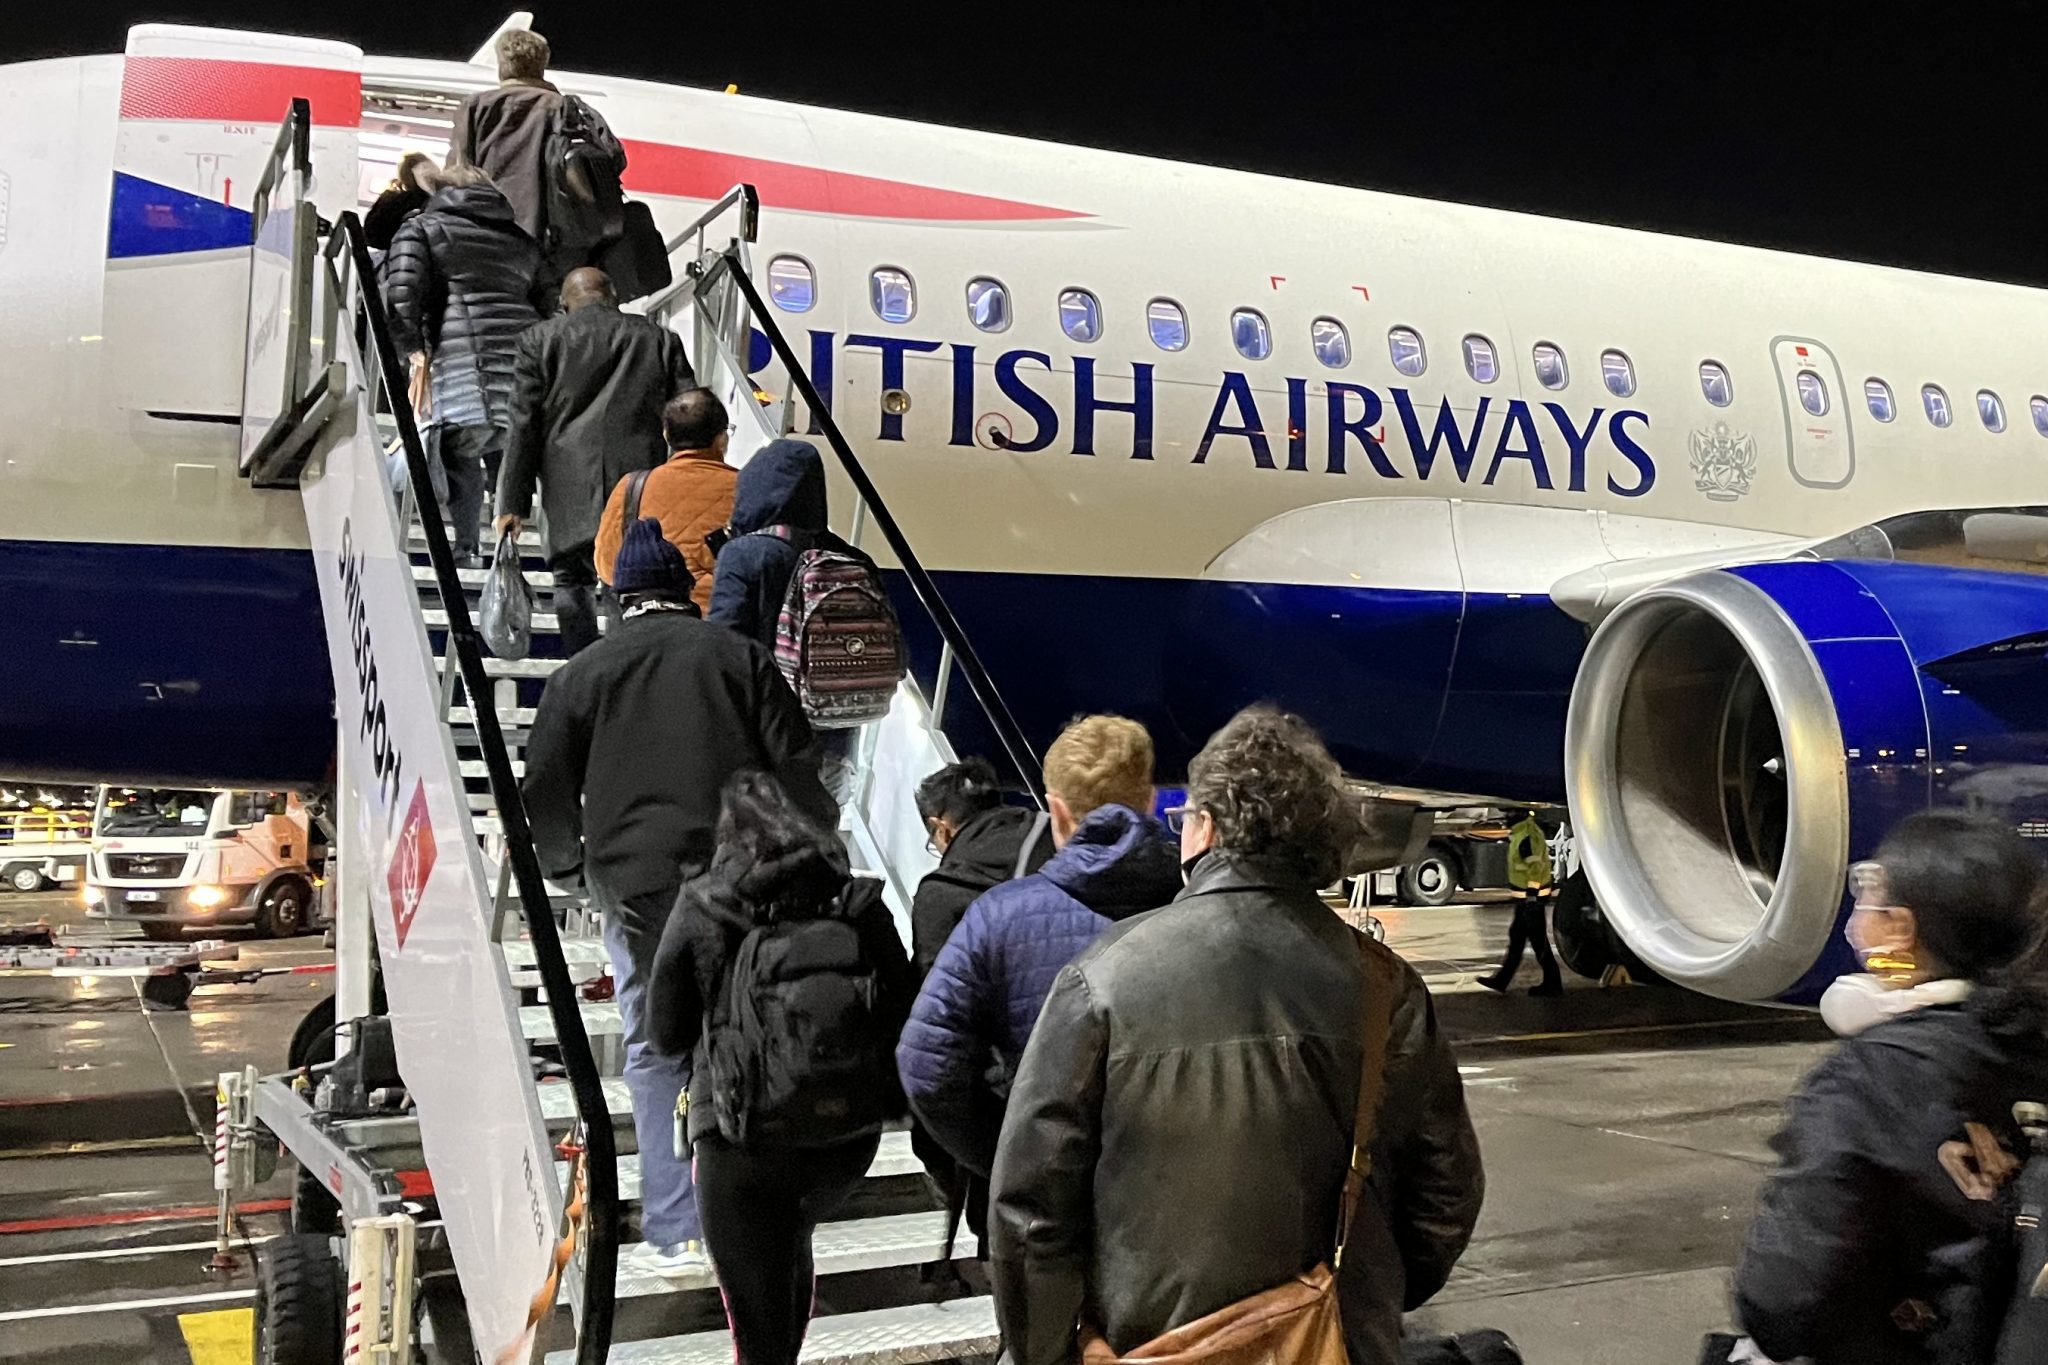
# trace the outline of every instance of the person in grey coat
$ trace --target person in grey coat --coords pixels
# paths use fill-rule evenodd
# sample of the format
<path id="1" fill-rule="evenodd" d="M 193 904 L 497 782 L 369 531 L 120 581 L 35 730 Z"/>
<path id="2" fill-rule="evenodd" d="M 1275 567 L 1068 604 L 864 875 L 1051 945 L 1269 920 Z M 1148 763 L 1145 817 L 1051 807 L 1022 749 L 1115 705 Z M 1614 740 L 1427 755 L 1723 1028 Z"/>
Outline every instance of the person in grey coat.
<path id="1" fill-rule="evenodd" d="M 506 196 L 475 167 L 460 166 L 420 177 L 431 193 L 425 207 L 397 230 L 381 268 L 383 289 L 396 344 L 411 356 L 413 373 L 411 400 L 424 425 L 437 492 L 453 528 L 451 537 L 458 558 L 478 561 L 487 464 L 494 468 L 504 443 L 513 384 L 514 354 L 520 336 L 539 319 L 532 298 L 539 261 L 538 247 L 518 226 Z"/>

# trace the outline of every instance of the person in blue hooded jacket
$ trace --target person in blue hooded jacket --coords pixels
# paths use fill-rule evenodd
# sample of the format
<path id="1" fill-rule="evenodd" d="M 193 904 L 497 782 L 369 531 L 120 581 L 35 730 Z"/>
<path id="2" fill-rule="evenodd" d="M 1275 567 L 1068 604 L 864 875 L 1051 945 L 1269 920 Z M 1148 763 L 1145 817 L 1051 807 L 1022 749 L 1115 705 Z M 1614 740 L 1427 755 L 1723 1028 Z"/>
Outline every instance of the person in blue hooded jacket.
<path id="1" fill-rule="evenodd" d="M 1178 851 L 1163 827 L 1146 813 L 1152 804 L 1153 744 L 1144 726 L 1119 716 L 1089 716 L 1070 724 L 1047 750 L 1044 771 L 1056 853 L 1034 874 L 997 885 L 975 901 L 941 950 L 919 993 L 897 1049 L 898 1070 L 913 1113 L 958 1164 L 985 1178 L 992 1168 L 1001 1120 L 1001 1078 L 1013 1075 L 1051 985 L 1062 968 L 1114 922 L 1166 905 L 1182 888 Z M 980 1227 L 980 1210 L 969 1208 L 969 1227 Z"/>
<path id="2" fill-rule="evenodd" d="M 804 440 L 783 437 L 762 448 L 741 469 L 735 485 L 733 511 L 715 561 L 711 606 L 707 620 L 732 628 L 774 650 L 780 613 L 803 551 L 823 547 L 850 554 L 861 553 L 828 530 L 827 492 L 823 462 L 815 446 Z M 842 805 L 849 800 L 852 774 L 849 761 L 852 731 L 821 731 L 819 738 L 823 782 Z"/>

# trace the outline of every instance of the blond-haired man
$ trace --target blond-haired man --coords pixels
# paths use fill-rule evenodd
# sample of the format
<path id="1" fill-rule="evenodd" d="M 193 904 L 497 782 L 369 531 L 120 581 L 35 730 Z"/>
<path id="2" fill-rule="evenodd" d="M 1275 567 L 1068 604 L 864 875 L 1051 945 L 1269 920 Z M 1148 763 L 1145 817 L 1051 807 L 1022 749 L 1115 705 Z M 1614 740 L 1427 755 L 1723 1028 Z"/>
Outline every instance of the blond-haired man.
<path id="1" fill-rule="evenodd" d="M 1056 853 L 1038 872 L 997 886 L 973 902 L 928 974 L 898 1048 L 898 1069 L 914 1111 L 928 1130 L 961 1166 L 985 1178 L 991 1168 L 1001 1121 L 1001 1078 L 1014 1072 L 1046 994 L 1060 970 L 1112 923 L 1166 904 L 1181 888 L 1178 850 L 1151 815 L 1154 747 L 1144 726 L 1123 717 L 1096 715 L 1069 724 L 1046 752 L 1044 780 Z M 970 1199 L 968 1220 L 978 1233 L 981 1209 Z"/>

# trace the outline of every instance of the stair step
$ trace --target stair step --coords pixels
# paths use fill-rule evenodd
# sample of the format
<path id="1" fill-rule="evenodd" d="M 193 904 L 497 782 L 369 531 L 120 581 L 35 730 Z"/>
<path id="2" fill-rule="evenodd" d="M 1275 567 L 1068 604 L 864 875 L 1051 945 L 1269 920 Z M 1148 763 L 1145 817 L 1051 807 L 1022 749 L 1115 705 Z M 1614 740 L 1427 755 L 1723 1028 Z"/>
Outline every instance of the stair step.
<path id="1" fill-rule="evenodd" d="M 545 678 L 560 670 L 569 660 L 560 658 L 531 658 L 514 660 L 502 659 L 486 655 L 482 661 L 487 677 L 498 679 L 526 679 Z M 439 654 L 435 659 L 437 672 L 446 669 L 447 655 Z"/>
<path id="2" fill-rule="evenodd" d="M 489 569 L 457 568 L 458 581 L 466 588 L 481 588 L 488 579 Z M 553 586 L 552 572 L 544 570 L 525 570 L 524 576 L 530 585 L 537 589 L 551 590 Z M 431 585 L 437 580 L 432 564 L 416 564 L 411 565 L 414 579 L 417 583 Z"/>
<path id="3" fill-rule="evenodd" d="M 917 1175 L 924 1169 L 911 1147 L 910 1134 L 906 1131 L 890 1131 L 883 1134 L 875 1158 L 866 1175 L 871 1180 Z M 619 1197 L 623 1203 L 638 1203 L 641 1197 L 641 1174 L 640 1159 L 636 1153 L 618 1156 Z M 573 1111 L 573 1097 L 568 1095 L 566 1085 L 549 1084 L 541 1087 L 543 1116 L 567 1118 Z M 566 1182 L 567 1164 L 557 1163 L 557 1174 Z M 630 1096 L 625 1109 L 612 1109 L 613 1114 L 623 1116 L 630 1113 Z M 549 1100 L 549 1090 L 564 1091 L 562 1099 Z M 559 1115 L 550 1114 L 550 1103 L 562 1111 Z M 607 1080 L 607 1086 L 624 1082 Z"/>
<path id="4" fill-rule="evenodd" d="M 521 532 L 517 538 L 517 543 L 522 550 L 529 550 L 539 553 L 544 549 L 539 531 L 528 529 Z M 415 520 L 408 529 L 407 548 L 412 551 L 424 552 L 428 548 L 423 531 Z M 485 546 L 495 549 L 496 537 L 493 531 L 487 530 L 484 535 Z"/>
<path id="5" fill-rule="evenodd" d="M 579 1002 L 586 1032 L 592 1036 L 619 1035 L 623 1034 L 623 1024 L 618 1005 L 612 1002 L 595 1003 Z M 519 1013 L 523 1035 L 529 1042 L 550 1043 L 559 1041 L 554 1024 L 546 1005 L 520 1007 Z"/>
<path id="6" fill-rule="evenodd" d="M 488 779 L 489 775 L 488 764 L 483 760 L 464 760 L 459 763 L 460 775 L 465 778 Z M 523 778 L 526 765 L 522 759 L 513 759 L 511 765 L 514 778 Z"/>
<path id="7" fill-rule="evenodd" d="M 920 1265 L 937 1260 L 943 1252 L 947 1217 L 942 1210 L 822 1223 L 814 1233 L 813 1246 L 816 1275 L 823 1276 Z M 672 1293 L 716 1288 L 718 1279 L 712 1273 L 666 1276 L 635 1268 L 628 1256 L 621 1256 L 615 1291 L 618 1298 L 649 1298 Z M 955 1257 L 970 1259 L 976 1254 L 976 1238 L 963 1227 L 956 1238 Z"/>
<path id="8" fill-rule="evenodd" d="M 542 1117 L 551 1122 L 567 1122 L 577 1117 L 572 1087 L 565 1080 L 549 1080 L 537 1087 Z M 632 1113 L 631 1095 L 623 1078 L 603 1078 L 601 1082 L 607 1112 L 615 1118 L 629 1118 Z"/>
<path id="9" fill-rule="evenodd" d="M 522 707 L 499 707 L 496 711 L 502 730 L 523 730 L 531 728 L 536 714 L 536 708 Z M 475 713 L 467 706 L 450 707 L 448 714 L 450 725 L 473 726 Z"/>
<path id="10" fill-rule="evenodd" d="M 609 956 L 601 940 L 589 938 L 566 937 L 561 940 L 563 956 L 572 969 L 580 965 L 609 966 Z M 505 941 L 499 946 L 508 966 L 515 969 L 533 968 L 537 961 L 532 942 L 522 939 Z M 569 894 L 549 883 L 550 893 L 565 896 Z"/>
<path id="11" fill-rule="evenodd" d="M 980 1296 L 937 1303 L 923 1303 L 812 1319 L 799 1357 L 800 1365 L 905 1365 L 993 1354 L 1000 1345 L 992 1296 Z M 729 1332 L 718 1330 L 613 1345 L 608 1358 L 612 1365 L 729 1365 L 736 1359 Z M 573 1349 L 548 1353 L 546 1365 L 574 1365 L 575 1353 Z"/>
<path id="12" fill-rule="evenodd" d="M 534 612 L 531 618 L 531 630 L 537 634 L 559 634 L 559 622 L 557 616 L 550 612 Z M 439 607 L 428 607 L 423 609 L 424 622 L 429 628 L 440 629 L 449 628 L 448 613 Z"/>

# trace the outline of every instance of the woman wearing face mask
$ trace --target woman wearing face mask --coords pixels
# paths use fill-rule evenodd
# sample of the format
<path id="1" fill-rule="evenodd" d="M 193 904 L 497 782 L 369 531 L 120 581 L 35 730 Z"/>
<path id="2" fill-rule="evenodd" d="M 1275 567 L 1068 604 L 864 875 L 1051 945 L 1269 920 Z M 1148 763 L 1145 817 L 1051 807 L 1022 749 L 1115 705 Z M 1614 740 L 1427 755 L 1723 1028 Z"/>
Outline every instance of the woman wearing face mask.
<path id="1" fill-rule="evenodd" d="M 2041 868 L 2033 851 L 2010 829 L 1981 817 L 1946 810 L 1908 817 L 1851 877 L 1857 903 L 1846 932 L 1866 971 L 1837 981 L 1823 997 L 1822 1016 L 1847 1040 L 1798 1088 L 1774 1145 L 1782 1163 L 1763 1189 L 1734 1284 L 1738 1315 L 1754 1346 L 1738 1347 L 1735 1359 L 1811 1360 L 1820 1365 L 1953 1365 L 1992 1360 L 2012 1284 L 2009 1219 L 1995 1197 L 2026 1146 L 2011 1117 L 2015 1101 L 2048 1099 L 2048 1011 L 2032 968 L 2042 937 Z"/>

